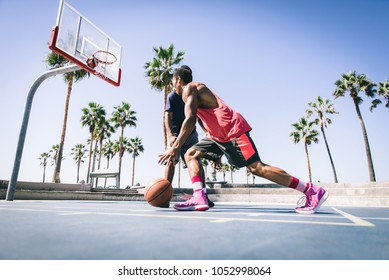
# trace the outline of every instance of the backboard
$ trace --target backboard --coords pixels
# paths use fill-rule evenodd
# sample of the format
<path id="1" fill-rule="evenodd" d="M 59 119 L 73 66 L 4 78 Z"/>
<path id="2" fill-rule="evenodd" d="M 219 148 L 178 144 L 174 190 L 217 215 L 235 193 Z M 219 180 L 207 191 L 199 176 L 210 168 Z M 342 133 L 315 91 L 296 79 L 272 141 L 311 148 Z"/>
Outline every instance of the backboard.
<path id="1" fill-rule="evenodd" d="M 53 27 L 49 44 L 49 48 L 53 51 L 59 54 L 89 72 L 116 86 L 120 86 L 121 74 L 121 70 L 120 66 L 122 47 L 74 8 L 64 1 L 60 0 L 60 4 L 56 26 Z M 99 63 L 91 65 L 90 61 L 96 53 L 105 55 L 99 57 Z M 114 62 L 112 64 L 112 58 L 114 58 Z"/>

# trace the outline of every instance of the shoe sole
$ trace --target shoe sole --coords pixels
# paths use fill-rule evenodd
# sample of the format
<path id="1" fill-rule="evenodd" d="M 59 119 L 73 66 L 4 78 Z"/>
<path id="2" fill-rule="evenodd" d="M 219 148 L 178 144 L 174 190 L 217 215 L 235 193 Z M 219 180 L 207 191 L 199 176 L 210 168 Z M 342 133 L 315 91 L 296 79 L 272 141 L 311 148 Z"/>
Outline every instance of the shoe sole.
<path id="1" fill-rule="evenodd" d="M 192 206 L 182 207 L 174 206 L 174 210 L 175 209 L 179 211 L 205 211 L 209 209 L 209 206 L 207 205 L 196 205 Z"/>
<path id="2" fill-rule="evenodd" d="M 300 214 L 313 214 L 317 211 L 318 211 L 321 206 L 327 199 L 329 195 L 327 191 L 325 191 L 324 195 L 323 195 L 318 204 L 316 208 L 309 211 L 305 211 L 303 210 L 305 208 L 302 208 L 302 210 L 301 210 L 296 209 L 295 211 Z"/>

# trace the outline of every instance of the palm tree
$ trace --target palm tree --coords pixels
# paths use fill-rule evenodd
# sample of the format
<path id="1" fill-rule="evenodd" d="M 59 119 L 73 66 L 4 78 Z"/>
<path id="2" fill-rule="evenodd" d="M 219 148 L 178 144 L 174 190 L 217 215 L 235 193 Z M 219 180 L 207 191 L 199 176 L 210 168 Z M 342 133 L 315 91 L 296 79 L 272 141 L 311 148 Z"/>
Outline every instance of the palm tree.
<path id="1" fill-rule="evenodd" d="M 59 144 L 54 144 L 56 145 L 53 145 L 49 152 L 52 163 L 52 166 L 55 165 L 58 154 L 59 146 Z"/>
<path id="2" fill-rule="evenodd" d="M 166 103 L 168 94 L 172 91 L 173 66 L 178 65 L 184 58 L 185 52 L 179 50 L 175 56 L 175 49 L 172 43 L 168 48 L 158 47 L 154 47 L 153 50 L 155 55 L 151 62 L 144 63 L 144 67 L 146 71 L 146 75 L 150 84 L 152 89 L 164 92 L 164 103 L 163 112 L 165 111 Z M 163 115 L 163 119 L 162 126 L 163 124 L 164 147 L 167 148 L 167 138 L 166 129 L 164 125 L 164 113 Z"/>
<path id="3" fill-rule="evenodd" d="M 109 121 L 104 118 L 104 120 L 103 118 L 101 124 L 96 130 L 96 136 L 99 143 L 99 151 L 98 168 L 96 169 L 100 169 L 101 165 L 101 159 L 103 152 L 103 141 L 111 136 L 111 134 L 115 132 L 115 130 L 113 126 L 111 125 Z"/>
<path id="4" fill-rule="evenodd" d="M 231 183 L 232 185 L 234 182 L 233 177 L 233 173 L 238 170 L 240 169 L 235 166 L 230 164 L 228 165 L 230 165 L 230 169 Z"/>
<path id="5" fill-rule="evenodd" d="M 135 127 L 136 127 L 136 123 L 137 119 L 135 115 L 136 115 L 136 112 L 131 110 L 131 105 L 128 103 L 122 102 L 122 104 L 123 105 L 114 107 L 115 111 L 112 114 L 112 116 L 110 120 L 115 128 L 116 129 L 120 127 L 121 129 L 121 134 L 119 140 L 119 181 L 120 179 L 121 170 L 122 162 L 122 158 L 124 150 L 123 151 L 124 130 L 126 126 Z"/>
<path id="6" fill-rule="evenodd" d="M 116 154 L 114 150 L 114 142 L 112 140 L 108 139 L 103 145 L 102 152 L 104 157 L 106 158 L 107 162 L 106 168 L 109 169 L 110 161 L 115 155 Z"/>
<path id="7" fill-rule="evenodd" d="M 89 181 L 91 166 L 93 150 L 94 133 L 96 128 L 101 126 L 101 125 L 105 119 L 106 114 L 105 110 L 101 105 L 94 102 L 89 102 L 87 108 L 82 108 L 82 112 L 81 121 L 82 126 L 89 126 L 90 139 L 89 158 L 87 176 L 87 183 L 89 183 Z"/>
<path id="8" fill-rule="evenodd" d="M 223 176 L 223 181 L 227 181 L 225 180 L 226 172 L 230 171 L 230 165 L 228 163 L 224 163 L 224 161 L 221 165 L 220 172 L 222 172 Z"/>
<path id="9" fill-rule="evenodd" d="M 113 141 L 112 150 L 112 151 L 114 155 L 118 154 L 120 157 L 120 139 L 118 140 Z"/>
<path id="10" fill-rule="evenodd" d="M 354 71 L 348 74 L 343 73 L 341 78 L 335 82 L 336 88 L 333 94 L 334 98 L 344 97 L 347 92 L 352 99 L 356 110 L 357 116 L 361 126 L 365 145 L 365 150 L 367 158 L 369 171 L 370 181 L 374 182 L 376 180 L 372 157 L 366 129 L 359 106 L 364 101 L 358 93 L 363 92 L 370 98 L 375 98 L 376 92 L 376 84 L 375 84 L 367 78 L 365 74 L 358 74 Z"/>
<path id="11" fill-rule="evenodd" d="M 60 183 L 60 174 L 62 159 L 63 151 L 65 140 L 67 124 L 68 115 L 70 99 L 73 85 L 73 82 L 76 82 L 90 76 L 90 73 L 84 70 L 77 70 L 79 71 L 65 73 L 63 76 L 64 80 L 68 85 L 66 98 L 65 103 L 64 115 L 62 129 L 60 139 L 58 154 L 56 160 L 54 172 L 52 181 L 56 183 Z M 50 70 L 62 67 L 70 63 L 69 61 L 58 54 L 54 52 L 50 52 L 47 57 L 45 61 L 48 66 Z"/>
<path id="12" fill-rule="evenodd" d="M 99 141 L 97 139 L 98 137 L 98 127 L 96 127 L 93 134 L 93 140 L 96 140 L 93 144 L 94 145 L 92 153 L 92 159 L 91 168 L 91 172 L 94 172 L 96 169 L 96 159 L 98 162 L 97 155 L 99 154 L 98 145 Z M 90 144 L 91 138 L 88 138 L 87 143 Z M 97 182 L 98 178 L 98 177 L 96 177 L 95 179 Z M 97 183 L 96 181 L 96 185 L 97 187 Z"/>
<path id="13" fill-rule="evenodd" d="M 389 108 L 389 80 L 385 80 L 384 82 L 379 82 L 378 88 L 377 92 L 379 96 L 383 97 L 386 103 L 385 107 Z"/>
<path id="14" fill-rule="evenodd" d="M 109 169 L 110 161 L 115 155 L 116 154 L 114 146 L 114 142 L 109 139 L 104 143 L 102 150 L 104 156 L 107 160 L 107 163 L 106 168 Z M 106 179 L 105 177 L 104 187 L 105 189 L 106 185 L 107 177 Z"/>
<path id="15" fill-rule="evenodd" d="M 252 182 L 254 183 L 252 183 L 255 187 L 255 175 L 251 173 L 251 172 L 247 167 L 246 170 L 246 182 L 248 186 L 249 182 L 249 177 L 251 174 L 252 178 Z"/>
<path id="16" fill-rule="evenodd" d="M 43 167 L 43 178 L 42 182 L 44 183 L 45 181 L 45 177 L 46 171 L 47 161 L 50 157 L 50 154 L 46 152 L 44 152 L 39 155 L 38 159 L 41 160 L 40 166 L 41 164 Z"/>
<path id="17" fill-rule="evenodd" d="M 321 131 L 324 139 L 327 151 L 329 157 L 333 172 L 334 178 L 334 182 L 337 184 L 338 180 L 335 167 L 330 150 L 326 136 L 324 128 L 327 128 L 328 125 L 332 123 L 331 119 L 327 118 L 325 114 L 339 114 L 334 107 L 334 104 L 328 99 L 323 100 L 319 95 L 315 101 L 307 104 L 313 109 L 307 109 L 306 114 L 308 119 L 314 114 L 318 115 L 314 122 L 319 125 Z"/>
<path id="18" fill-rule="evenodd" d="M 142 143 L 142 139 L 138 137 L 136 137 L 130 139 L 129 144 L 127 148 L 127 151 L 131 154 L 132 154 L 133 161 L 132 170 L 132 184 L 130 185 L 134 186 L 135 164 L 135 159 L 138 155 L 139 157 L 139 153 L 144 151 L 144 148 Z"/>
<path id="19" fill-rule="evenodd" d="M 316 122 L 310 122 L 304 117 L 297 122 L 298 123 L 293 123 L 292 126 L 296 129 L 289 135 L 292 137 L 295 144 L 300 143 L 298 142 L 303 141 L 307 160 L 309 181 L 312 182 L 312 179 L 310 162 L 308 150 L 308 146 L 312 144 L 312 142 L 317 143 L 318 143 L 318 131 L 312 128 L 315 123 Z"/>
<path id="20" fill-rule="evenodd" d="M 115 141 L 113 146 L 115 153 L 117 153 L 119 156 L 119 165 L 121 165 L 123 156 L 124 156 L 124 152 L 128 150 L 129 148 L 129 139 L 126 137 L 120 137 L 120 139 Z M 119 167 L 119 177 L 120 175 L 120 168 L 122 167 Z"/>
<path id="21" fill-rule="evenodd" d="M 83 160 L 86 156 L 87 149 L 86 148 L 84 144 L 77 144 L 71 149 L 72 151 L 71 155 L 73 155 L 73 159 L 76 161 L 77 169 L 77 178 L 76 182 L 78 183 L 79 182 L 80 164 L 84 162 Z"/>

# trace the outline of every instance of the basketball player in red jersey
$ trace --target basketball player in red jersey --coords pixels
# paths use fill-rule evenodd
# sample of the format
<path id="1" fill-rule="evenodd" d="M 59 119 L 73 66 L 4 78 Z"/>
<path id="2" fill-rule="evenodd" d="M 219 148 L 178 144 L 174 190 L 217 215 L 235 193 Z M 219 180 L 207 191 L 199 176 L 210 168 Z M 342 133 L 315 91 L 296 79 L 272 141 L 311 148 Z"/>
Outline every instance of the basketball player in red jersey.
<path id="1" fill-rule="evenodd" d="M 208 202 L 203 190 L 203 181 L 201 177 L 201 165 L 199 159 L 210 153 L 226 156 L 230 164 L 239 167 L 247 167 L 252 174 L 262 177 L 281 185 L 295 189 L 305 194 L 306 202 L 304 206 L 296 208 L 296 212 L 304 214 L 314 214 L 328 197 L 328 192 L 321 187 L 316 186 L 309 182 L 305 183 L 290 175 L 282 169 L 265 164 L 261 161 L 256 148 L 249 134 L 251 128 L 243 116 L 234 110 L 202 83 L 192 81 L 192 73 L 185 69 L 180 68 L 175 71 L 173 78 L 173 87 L 182 98 L 185 103 L 185 118 L 180 132 L 172 147 L 160 156 L 158 163 L 162 164 L 175 159 L 177 152 L 183 145 L 195 126 L 197 117 L 207 133 L 205 138 L 193 146 L 186 152 L 185 157 L 193 189 L 193 197 L 182 203 L 175 204 L 174 209 L 182 211 L 203 211 L 209 209 Z"/>

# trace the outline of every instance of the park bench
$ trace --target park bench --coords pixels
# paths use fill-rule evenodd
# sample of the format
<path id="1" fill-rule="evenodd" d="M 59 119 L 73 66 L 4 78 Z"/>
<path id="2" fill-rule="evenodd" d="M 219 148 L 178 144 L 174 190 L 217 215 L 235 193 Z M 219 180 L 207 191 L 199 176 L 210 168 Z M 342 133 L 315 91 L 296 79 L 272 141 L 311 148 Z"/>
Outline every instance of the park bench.
<path id="1" fill-rule="evenodd" d="M 119 189 L 120 187 L 120 179 L 119 172 L 111 172 L 113 171 L 102 169 L 104 170 L 97 170 L 90 173 L 91 183 L 95 177 L 97 179 L 99 178 L 116 178 L 116 182 L 115 187 Z M 97 186 L 97 180 L 96 181 L 96 188 Z M 93 187 L 93 183 L 92 182 L 92 185 Z"/>

